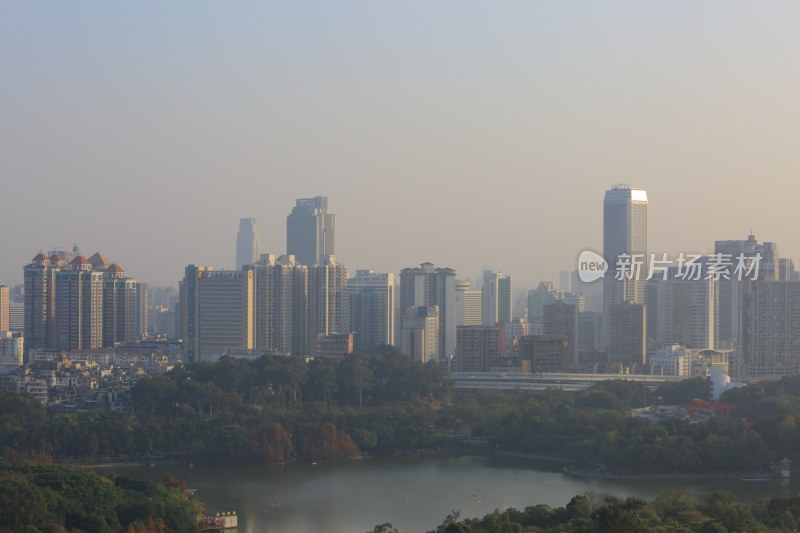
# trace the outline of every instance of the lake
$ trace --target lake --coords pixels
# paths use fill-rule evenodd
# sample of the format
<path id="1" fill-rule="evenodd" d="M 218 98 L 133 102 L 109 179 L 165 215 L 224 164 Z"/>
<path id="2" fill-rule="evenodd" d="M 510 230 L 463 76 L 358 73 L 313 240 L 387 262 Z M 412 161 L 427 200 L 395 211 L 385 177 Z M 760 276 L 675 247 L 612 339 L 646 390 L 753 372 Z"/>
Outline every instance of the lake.
<path id="1" fill-rule="evenodd" d="M 496 509 L 519 508 L 540 503 L 555 507 L 565 505 L 574 495 L 588 491 L 623 497 L 636 496 L 650 500 L 667 488 L 682 489 L 697 499 L 714 490 L 729 490 L 747 502 L 800 490 L 800 480 L 790 485 L 779 480 L 763 481 L 745 481 L 724 479 L 666 480 L 580 478 L 563 473 L 559 464 L 518 457 L 483 455 L 429 456 L 418 458 L 377 458 L 345 463 L 313 465 L 293 463 L 282 466 L 217 467 L 201 466 L 190 468 L 178 465 L 158 465 L 154 467 L 118 466 L 113 469 L 117 474 L 159 482 L 169 473 L 184 481 L 206 505 L 207 512 L 236 511 L 239 516 L 238 533 L 271 533 L 366 532 L 379 523 L 389 522 L 402 531 L 413 533 L 430 529 L 441 523 L 451 510 L 460 510 L 462 517 L 481 516 Z"/>

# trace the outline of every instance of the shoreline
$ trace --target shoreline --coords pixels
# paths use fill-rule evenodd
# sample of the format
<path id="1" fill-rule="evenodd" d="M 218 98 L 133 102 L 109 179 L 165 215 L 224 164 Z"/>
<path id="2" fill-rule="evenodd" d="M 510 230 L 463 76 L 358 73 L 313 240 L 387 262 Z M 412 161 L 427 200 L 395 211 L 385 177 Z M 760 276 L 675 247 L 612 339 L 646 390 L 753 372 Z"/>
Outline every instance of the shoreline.
<path id="1" fill-rule="evenodd" d="M 563 472 L 569 475 L 586 478 L 629 480 L 664 480 L 668 479 L 683 480 L 726 479 L 734 479 L 743 481 L 764 482 L 772 480 L 775 477 L 770 474 L 762 472 L 748 472 L 710 473 L 701 474 L 681 473 L 660 474 L 656 473 L 624 473 L 602 472 L 579 467 L 573 464 L 564 467 Z"/>

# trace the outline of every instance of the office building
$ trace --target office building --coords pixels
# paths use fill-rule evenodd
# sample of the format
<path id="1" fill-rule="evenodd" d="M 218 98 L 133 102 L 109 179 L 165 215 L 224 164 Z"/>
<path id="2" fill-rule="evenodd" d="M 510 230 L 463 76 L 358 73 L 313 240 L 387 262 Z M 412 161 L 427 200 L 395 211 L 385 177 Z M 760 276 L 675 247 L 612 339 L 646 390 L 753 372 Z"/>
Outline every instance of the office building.
<path id="1" fill-rule="evenodd" d="M 548 281 L 538 283 L 537 289 L 533 289 L 528 292 L 527 304 L 528 310 L 528 320 L 531 325 L 531 330 L 532 334 L 537 335 L 542 333 L 543 309 L 545 305 L 552 303 L 560 299 L 559 293 L 555 288 L 552 282 Z"/>
<path id="2" fill-rule="evenodd" d="M 328 212 L 328 197 L 317 196 L 313 198 L 305 198 L 297 199 L 295 206 L 287 218 L 287 255 L 294 255 L 299 263 L 311 266 L 321 262 L 325 256 L 335 256 L 335 215 Z"/>
<path id="3" fill-rule="evenodd" d="M 256 219 L 252 218 L 241 218 L 237 235 L 236 244 L 236 270 L 240 270 L 245 266 L 255 263 L 260 258 L 260 241 L 256 225 Z"/>
<path id="4" fill-rule="evenodd" d="M 487 372 L 500 365 L 504 352 L 504 325 L 496 324 L 492 326 L 458 326 L 457 333 L 456 350 L 453 365 L 454 370 L 458 372 Z"/>
<path id="5" fill-rule="evenodd" d="M 631 188 L 625 185 L 618 185 L 605 192 L 604 203 L 603 255 L 608 265 L 608 272 L 604 279 L 604 313 L 608 314 L 610 307 L 623 302 L 644 303 L 644 281 L 647 276 L 648 259 L 647 254 L 647 215 L 648 199 L 645 191 Z M 631 258 L 631 268 L 627 269 L 628 274 L 620 280 L 616 276 L 618 261 L 625 261 L 626 256 Z M 641 263 L 638 269 L 634 264 Z"/>
<path id="6" fill-rule="evenodd" d="M 438 347 L 437 353 L 440 360 L 445 360 L 454 354 L 456 339 L 456 323 L 458 314 L 456 300 L 456 271 L 449 268 L 435 268 L 433 264 L 425 262 L 417 268 L 406 268 L 400 271 L 400 309 L 404 311 L 412 307 L 429 306 L 437 306 L 439 317 Z"/>
<path id="7" fill-rule="evenodd" d="M 24 340 L 21 335 L 12 333 L 11 331 L 0 331 L 0 367 L 18 367 L 23 364 L 24 350 Z"/>
<path id="8" fill-rule="evenodd" d="M 482 298 L 482 325 L 487 326 L 492 326 L 498 323 L 509 323 L 512 318 L 512 283 L 511 276 L 504 276 L 501 272 L 489 271 L 483 272 L 483 285 L 481 290 Z"/>
<path id="9" fill-rule="evenodd" d="M 187 362 L 202 361 L 213 361 L 220 355 L 253 350 L 253 271 L 248 269 L 235 271 L 215 270 L 210 267 L 190 265 L 185 268 L 185 275 L 180 287 L 180 309 L 184 357 Z"/>
<path id="10" fill-rule="evenodd" d="M 394 273 L 377 273 L 370 270 L 357 270 L 355 276 L 348 280 L 347 289 L 349 297 L 350 317 L 350 328 L 354 333 L 355 350 L 361 353 L 369 353 L 379 346 L 384 345 L 393 345 L 395 336 L 395 286 Z"/>

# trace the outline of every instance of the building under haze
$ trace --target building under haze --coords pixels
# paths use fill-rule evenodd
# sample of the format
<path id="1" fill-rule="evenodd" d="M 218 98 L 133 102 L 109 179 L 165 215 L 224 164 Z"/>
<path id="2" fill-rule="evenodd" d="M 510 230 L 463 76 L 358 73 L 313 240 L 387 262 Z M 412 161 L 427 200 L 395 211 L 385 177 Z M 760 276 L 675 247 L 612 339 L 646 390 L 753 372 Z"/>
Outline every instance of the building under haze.
<path id="1" fill-rule="evenodd" d="M 245 266 L 255 263 L 260 258 L 260 241 L 256 224 L 256 219 L 252 218 L 241 218 L 237 235 L 236 244 L 236 269 L 240 270 Z"/>
<path id="2" fill-rule="evenodd" d="M 512 281 L 511 276 L 504 276 L 501 272 L 489 271 L 488 270 L 483 272 L 483 285 L 481 290 L 482 302 L 482 325 L 487 326 L 493 326 L 498 323 L 509 323 L 512 319 Z"/>
<path id="3" fill-rule="evenodd" d="M 279 355 L 304 355 L 308 353 L 307 315 L 308 295 L 308 266 L 297 263 L 294 256 L 281 256 L 277 258 L 272 254 L 262 254 L 260 260 L 250 267 L 254 274 L 254 324 L 255 347 L 258 351 Z"/>
<path id="4" fill-rule="evenodd" d="M 350 320 L 350 328 L 354 333 L 354 350 L 366 354 L 381 345 L 390 345 L 394 344 L 395 333 L 394 329 L 395 319 L 395 286 L 394 273 L 377 273 L 370 270 L 357 270 L 355 276 L 348 280 L 347 289 L 349 296 Z"/>
<path id="5" fill-rule="evenodd" d="M 624 303 L 645 304 L 645 283 L 649 261 L 647 254 L 647 218 L 648 198 L 644 190 L 630 188 L 626 185 L 617 185 L 606 191 L 604 200 L 603 237 L 603 256 L 609 267 L 603 280 L 604 294 L 603 316 L 606 346 L 609 353 L 609 360 L 621 354 L 612 354 L 612 345 L 611 334 L 632 328 L 639 330 L 627 321 L 624 325 L 612 324 L 613 320 L 624 316 L 628 321 L 633 319 L 633 315 L 628 312 L 612 312 L 612 308 Z M 618 276 L 618 266 L 628 264 L 623 275 Z M 613 347 L 618 350 L 620 346 L 616 343 Z M 644 320 L 647 313 L 641 313 Z"/>
<path id="6" fill-rule="evenodd" d="M 10 306 L 9 287 L 5 285 L 0 284 L 0 332 L 9 331 L 10 329 Z"/>
<path id="7" fill-rule="evenodd" d="M 459 372 L 488 372 L 494 367 L 500 366 L 505 346 L 504 324 L 495 324 L 491 326 L 458 326 L 457 331 L 457 336 L 455 356 L 453 362 L 453 370 Z"/>
<path id="8" fill-rule="evenodd" d="M 422 264 L 417 268 L 406 268 L 400 271 L 400 311 L 405 315 L 405 311 L 413 307 L 429 306 L 437 306 L 439 319 L 438 348 L 437 352 L 440 359 L 449 358 L 455 352 L 457 312 L 456 295 L 456 271 L 449 268 L 435 268 L 433 264 L 427 262 Z"/>
<path id="9" fill-rule="evenodd" d="M 77 256 L 65 267 L 55 273 L 55 298 L 56 348 L 60 350 L 91 349 L 103 347 L 103 310 L 104 272 L 95 268 L 89 260 L 82 256 Z"/>
<path id="10" fill-rule="evenodd" d="M 347 290 L 347 270 L 346 266 L 337 262 L 333 255 L 323 257 L 317 264 L 308 267 L 308 347 L 312 348 L 316 346 L 318 338 L 332 334 L 349 333 L 349 305 Z"/>
<path id="11" fill-rule="evenodd" d="M 751 284 L 744 308 L 743 330 L 744 356 L 745 369 L 750 376 L 781 375 L 791 375 L 800 374 L 800 282 L 758 281 Z"/>
<path id="12" fill-rule="evenodd" d="M 227 270 L 215 270 L 210 267 L 190 265 L 185 268 L 185 276 L 180 286 L 182 333 L 184 357 L 187 362 L 212 361 L 224 354 L 247 352 L 253 349 L 253 271 L 248 269 L 231 271 Z"/>
<path id="13" fill-rule="evenodd" d="M 294 255 L 299 263 L 312 266 L 322 261 L 325 256 L 335 256 L 335 215 L 328 212 L 328 197 L 318 196 L 313 198 L 305 198 L 297 199 L 295 206 L 287 218 L 287 255 Z"/>
<path id="14" fill-rule="evenodd" d="M 473 326 L 482 325 L 482 291 L 473 289 L 469 280 L 456 280 L 455 302 L 456 306 L 456 326 Z"/>
<path id="15" fill-rule="evenodd" d="M 400 351 L 415 361 L 426 363 L 430 361 L 437 361 L 438 357 L 439 341 L 439 308 L 435 306 L 418 306 L 407 308 L 404 313 L 400 338 Z"/>

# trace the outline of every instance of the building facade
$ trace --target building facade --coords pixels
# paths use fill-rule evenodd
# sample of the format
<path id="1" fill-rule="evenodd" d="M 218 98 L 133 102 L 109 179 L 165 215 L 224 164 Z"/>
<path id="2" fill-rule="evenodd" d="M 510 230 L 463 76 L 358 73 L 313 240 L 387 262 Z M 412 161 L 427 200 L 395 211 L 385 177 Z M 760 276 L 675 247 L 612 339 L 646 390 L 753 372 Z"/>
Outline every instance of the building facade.
<path id="1" fill-rule="evenodd" d="M 335 215 L 328 212 L 328 197 L 318 196 L 313 198 L 305 198 L 297 199 L 295 206 L 287 218 L 287 255 L 294 255 L 299 263 L 312 266 L 322 261 L 325 256 L 335 256 Z"/>

